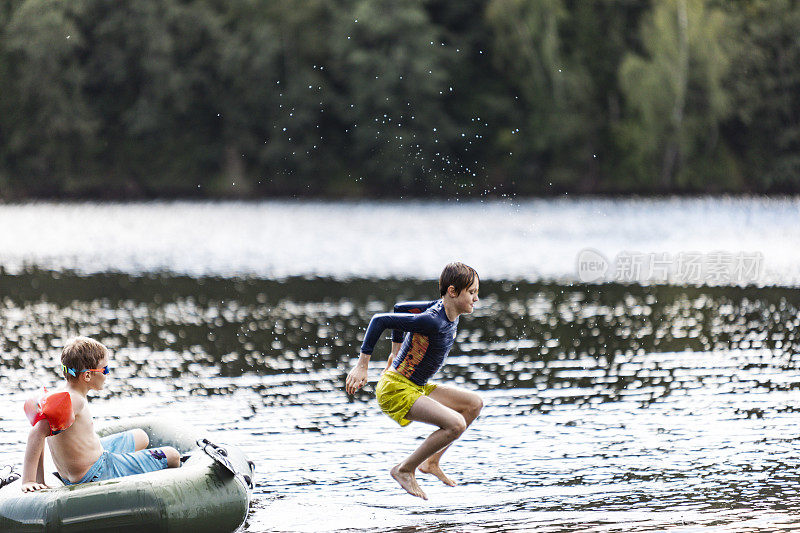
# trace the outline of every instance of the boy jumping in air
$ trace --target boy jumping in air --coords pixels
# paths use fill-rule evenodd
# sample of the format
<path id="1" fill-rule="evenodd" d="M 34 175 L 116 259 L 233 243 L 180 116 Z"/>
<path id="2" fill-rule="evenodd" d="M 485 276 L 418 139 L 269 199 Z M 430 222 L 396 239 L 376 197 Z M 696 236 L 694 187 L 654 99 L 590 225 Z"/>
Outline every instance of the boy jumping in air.
<path id="1" fill-rule="evenodd" d="M 416 480 L 415 471 L 432 474 L 450 487 L 457 484 L 440 469 L 440 459 L 452 442 L 456 440 L 475 419 L 483 407 L 482 399 L 476 393 L 451 386 L 437 385 L 428 381 L 442 366 L 455 340 L 458 317 L 462 314 L 471 312 L 478 299 L 479 279 L 476 271 L 464 263 L 449 263 L 442 272 L 439 281 L 441 299 L 428 302 L 406 302 L 395 305 L 393 313 L 377 314 L 372 317 L 366 332 L 358 361 L 346 378 L 346 391 L 352 395 L 366 383 L 369 360 L 376 343 L 385 329 L 394 329 L 391 355 L 376 388 L 377 400 L 382 411 L 402 426 L 406 426 L 412 421 L 419 421 L 439 427 L 411 455 L 391 469 L 391 476 L 411 495 L 427 499 Z"/>
<path id="2" fill-rule="evenodd" d="M 33 427 L 28 437 L 23 467 L 22 490 L 26 492 L 48 488 L 44 480 L 43 460 L 45 439 L 48 441 L 53 461 L 61 478 L 67 485 L 108 479 L 179 466 L 181 454 L 172 447 L 148 449 L 149 439 L 146 433 L 138 428 L 101 438 L 95 433 L 87 396 L 89 391 L 102 389 L 105 383 L 109 362 L 108 351 L 104 345 L 88 337 L 78 337 L 69 341 L 62 351 L 61 359 L 66 385 L 64 390 L 47 394 L 41 398 L 28 400 L 24 407 Z"/>

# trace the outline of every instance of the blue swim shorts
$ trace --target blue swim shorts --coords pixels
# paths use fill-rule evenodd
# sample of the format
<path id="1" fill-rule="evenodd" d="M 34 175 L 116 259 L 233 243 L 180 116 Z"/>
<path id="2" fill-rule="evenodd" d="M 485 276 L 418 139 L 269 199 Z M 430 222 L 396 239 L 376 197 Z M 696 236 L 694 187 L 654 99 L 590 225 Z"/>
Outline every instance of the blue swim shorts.
<path id="1" fill-rule="evenodd" d="M 104 450 L 103 454 L 89 469 L 82 479 L 75 483 L 64 480 L 66 485 L 71 485 L 117 478 L 168 468 L 167 456 L 160 449 L 148 449 L 135 451 L 133 429 L 125 432 L 109 435 L 100 439 Z"/>

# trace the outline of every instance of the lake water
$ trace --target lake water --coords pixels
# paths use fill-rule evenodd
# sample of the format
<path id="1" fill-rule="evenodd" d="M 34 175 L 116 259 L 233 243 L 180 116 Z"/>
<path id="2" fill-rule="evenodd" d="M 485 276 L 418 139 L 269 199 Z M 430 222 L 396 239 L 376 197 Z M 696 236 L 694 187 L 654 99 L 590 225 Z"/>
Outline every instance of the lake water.
<path id="1" fill-rule="evenodd" d="M 444 264 L 457 258 L 475 267 L 485 279 L 577 281 L 576 262 L 581 250 L 595 249 L 611 261 L 620 253 L 667 254 L 674 260 L 680 253 L 761 253 L 764 262 L 757 275 L 744 281 L 762 285 L 800 285 L 800 198 L 774 199 L 697 199 L 653 200 L 559 200 L 378 203 L 270 202 L 193 202 L 124 204 L 40 204 L 0 205 L 0 265 L 15 273 L 30 265 L 57 270 L 69 269 L 84 273 L 115 271 L 133 273 L 169 271 L 177 274 L 277 278 L 293 276 L 435 279 Z M 720 280 L 702 278 L 694 281 L 715 283 Z"/>
<path id="2" fill-rule="evenodd" d="M 38 387 L 57 384 L 56 361 L 61 340 L 77 332 L 96 337 L 113 349 L 113 370 L 105 390 L 92 400 L 97 419 L 167 413 L 223 442 L 238 444 L 257 464 L 257 486 L 245 531 L 783 531 L 800 529 L 800 435 L 797 431 L 800 299 L 796 288 L 800 219 L 796 200 L 702 200 L 646 201 L 595 200 L 449 204 L 205 203 L 106 205 L 85 204 L 0 206 L 0 435 L 0 464 L 20 465 L 27 431 L 21 402 Z M 477 310 L 461 320 L 456 347 L 436 380 L 479 391 L 487 404 L 479 419 L 447 453 L 442 466 L 461 483 L 453 489 L 420 475 L 428 502 L 404 494 L 387 472 L 431 431 L 418 423 L 401 430 L 378 411 L 373 395 L 379 362 L 366 389 L 351 399 L 341 389 L 370 316 L 398 300 L 436 297 L 435 275 L 453 257 L 473 263 L 485 277 Z M 576 256 L 588 247 L 610 258 L 623 251 L 761 253 L 763 267 L 752 284 L 717 282 L 711 285 L 577 283 Z M 383 360 L 390 346 L 382 340 L 374 358 Z"/>

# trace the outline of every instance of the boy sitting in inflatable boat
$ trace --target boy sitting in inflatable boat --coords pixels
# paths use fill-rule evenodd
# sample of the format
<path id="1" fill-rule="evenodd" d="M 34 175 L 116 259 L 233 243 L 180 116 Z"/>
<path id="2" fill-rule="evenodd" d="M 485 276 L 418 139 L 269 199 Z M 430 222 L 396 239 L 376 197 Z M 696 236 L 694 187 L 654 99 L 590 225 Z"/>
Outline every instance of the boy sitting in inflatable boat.
<path id="1" fill-rule="evenodd" d="M 27 492 L 48 488 L 44 481 L 44 445 L 46 438 L 60 478 L 68 485 L 109 479 L 180 466 L 180 453 L 171 446 L 148 450 L 149 438 L 142 429 L 135 429 L 101 438 L 94 431 L 93 420 L 88 404 L 87 395 L 89 390 L 102 390 L 109 370 L 108 365 L 109 353 L 104 345 L 88 337 L 77 337 L 69 341 L 63 349 L 61 359 L 66 385 L 65 389 L 26 401 L 25 411 L 33 427 L 28 437 L 23 468 L 22 491 Z"/>

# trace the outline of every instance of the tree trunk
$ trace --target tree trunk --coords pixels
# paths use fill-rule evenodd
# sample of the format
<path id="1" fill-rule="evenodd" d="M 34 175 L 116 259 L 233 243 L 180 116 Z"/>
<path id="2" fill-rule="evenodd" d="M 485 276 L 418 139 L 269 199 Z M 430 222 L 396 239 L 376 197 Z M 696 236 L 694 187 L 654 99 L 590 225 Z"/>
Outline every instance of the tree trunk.
<path id="1" fill-rule="evenodd" d="M 678 165 L 678 161 L 682 159 L 681 148 L 682 129 L 688 82 L 689 66 L 688 17 L 686 0 L 677 0 L 678 57 L 678 63 L 675 99 L 670 124 L 670 131 L 667 136 L 667 144 L 664 155 L 661 177 L 661 185 L 664 190 L 670 190 Z"/>

